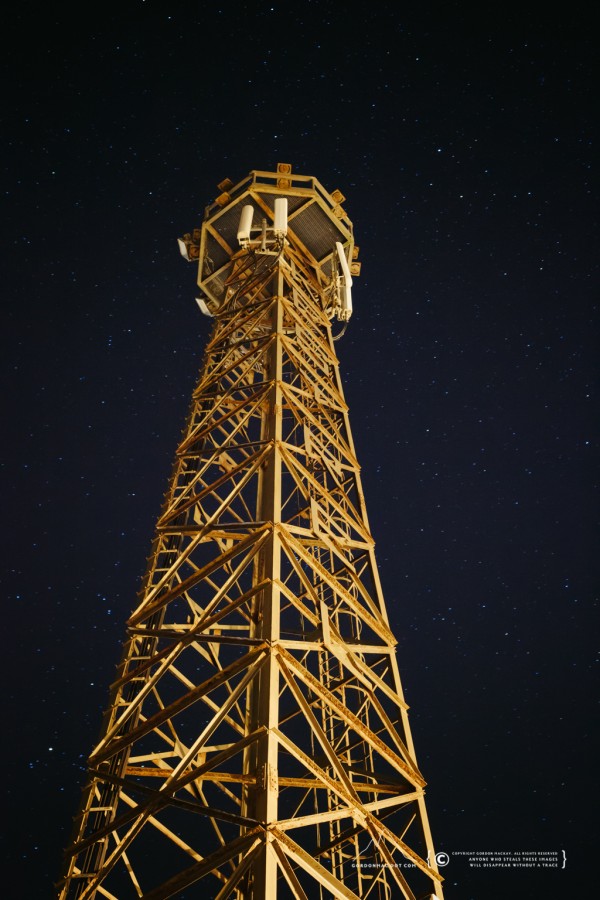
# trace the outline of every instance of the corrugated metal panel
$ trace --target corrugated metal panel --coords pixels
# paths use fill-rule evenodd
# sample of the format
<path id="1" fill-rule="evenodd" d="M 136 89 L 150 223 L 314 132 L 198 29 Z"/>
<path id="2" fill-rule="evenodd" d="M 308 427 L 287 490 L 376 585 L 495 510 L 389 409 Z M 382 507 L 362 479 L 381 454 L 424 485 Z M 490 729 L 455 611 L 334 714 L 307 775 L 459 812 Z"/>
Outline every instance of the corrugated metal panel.
<path id="1" fill-rule="evenodd" d="M 220 303 L 223 297 L 225 291 L 224 280 L 224 276 L 221 274 L 210 277 L 203 282 L 203 287 L 208 296 Z"/>
<path id="2" fill-rule="evenodd" d="M 238 202 L 229 207 L 217 218 L 210 221 L 212 226 L 228 244 L 234 253 L 238 249 L 237 234 L 242 207 L 248 202 L 248 198 L 244 198 L 244 202 Z"/>
<path id="3" fill-rule="evenodd" d="M 203 278 L 209 272 L 219 269 L 229 259 L 229 255 L 213 236 L 209 232 L 206 242 L 206 254 L 203 263 Z M 205 259 L 208 255 L 208 260 Z"/>
<path id="4" fill-rule="evenodd" d="M 337 229 L 329 217 L 317 204 L 313 203 L 297 215 L 290 224 L 292 230 L 315 258 L 319 261 L 332 252 L 336 242 L 344 238 L 339 229 Z"/>

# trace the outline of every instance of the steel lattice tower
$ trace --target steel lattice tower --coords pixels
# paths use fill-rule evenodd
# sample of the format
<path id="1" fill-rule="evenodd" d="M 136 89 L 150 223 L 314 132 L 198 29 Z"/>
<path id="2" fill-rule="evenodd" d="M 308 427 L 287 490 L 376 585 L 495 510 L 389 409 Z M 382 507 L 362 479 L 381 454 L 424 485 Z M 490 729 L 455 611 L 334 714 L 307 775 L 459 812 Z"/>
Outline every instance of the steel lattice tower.
<path id="1" fill-rule="evenodd" d="M 202 226 L 178 241 L 184 257 L 199 261 L 200 308 L 215 319 L 136 608 L 129 619 L 126 642 L 99 739 L 89 758 L 89 774 L 59 890 L 59 898 L 211 898 L 320 900 L 324 898 L 442 898 L 424 800 L 424 781 L 416 762 L 389 623 L 380 585 L 331 328 L 344 329 L 351 312 L 350 283 L 359 270 L 352 230 L 338 191 L 329 194 L 314 177 L 292 175 L 291 166 L 280 164 L 274 173 L 254 171 L 238 185 L 223 181 L 219 198 L 207 209 Z"/>

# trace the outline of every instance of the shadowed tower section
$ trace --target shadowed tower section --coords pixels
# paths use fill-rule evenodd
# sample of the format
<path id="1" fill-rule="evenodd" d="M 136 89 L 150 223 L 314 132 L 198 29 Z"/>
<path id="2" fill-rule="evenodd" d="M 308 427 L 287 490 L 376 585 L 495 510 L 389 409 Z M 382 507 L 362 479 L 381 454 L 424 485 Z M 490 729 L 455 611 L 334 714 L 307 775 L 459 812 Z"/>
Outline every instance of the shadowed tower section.
<path id="1" fill-rule="evenodd" d="M 199 263 L 200 309 L 215 320 L 156 533 L 139 601 L 128 622 L 126 643 L 99 739 L 89 758 L 89 773 L 58 893 L 59 898 L 209 898 L 321 900 L 328 897 L 414 900 L 443 896 L 425 809 L 423 777 L 416 762 L 390 627 L 380 585 L 332 332 L 344 330 L 352 312 L 351 283 L 360 270 L 352 230 L 338 191 L 329 194 L 315 178 L 295 175 L 282 163 L 274 173 L 254 171 L 239 184 L 224 181 L 200 228 L 179 240 L 183 256 Z"/>

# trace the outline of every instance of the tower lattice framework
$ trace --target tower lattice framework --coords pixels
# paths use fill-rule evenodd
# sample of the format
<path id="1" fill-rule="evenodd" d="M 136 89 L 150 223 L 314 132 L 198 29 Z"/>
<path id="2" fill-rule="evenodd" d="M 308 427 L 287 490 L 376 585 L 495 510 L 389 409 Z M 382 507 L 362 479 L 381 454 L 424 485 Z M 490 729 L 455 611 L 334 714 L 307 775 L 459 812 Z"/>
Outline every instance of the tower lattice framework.
<path id="1" fill-rule="evenodd" d="M 232 898 L 316 900 L 323 898 L 439 898 L 443 896 L 425 808 L 423 778 L 416 763 L 391 630 L 380 585 L 332 332 L 344 329 L 351 312 L 350 282 L 359 269 L 352 231 L 339 191 L 329 195 L 314 177 L 292 175 L 291 166 L 279 165 L 276 172 L 252 172 L 241 184 L 222 183 L 220 197 L 207 209 L 202 227 L 179 240 L 184 257 L 199 262 L 200 307 L 215 320 L 155 536 L 138 604 L 127 623 L 127 637 L 99 739 L 90 755 L 88 776 L 59 888 L 60 900 L 99 898 Z"/>

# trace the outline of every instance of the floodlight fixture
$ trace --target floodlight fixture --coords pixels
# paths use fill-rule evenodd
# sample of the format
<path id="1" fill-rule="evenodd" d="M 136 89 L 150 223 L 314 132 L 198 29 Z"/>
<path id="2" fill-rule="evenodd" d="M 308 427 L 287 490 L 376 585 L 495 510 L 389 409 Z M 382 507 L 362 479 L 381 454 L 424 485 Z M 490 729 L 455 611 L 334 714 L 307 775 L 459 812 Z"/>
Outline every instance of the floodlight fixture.
<path id="1" fill-rule="evenodd" d="M 186 261 L 191 262 L 189 252 L 188 245 L 183 239 L 179 238 L 177 239 L 179 250 L 181 255 Z"/>
<path id="2" fill-rule="evenodd" d="M 198 305 L 202 313 L 207 316 L 212 317 L 212 314 L 209 309 L 204 299 L 202 298 L 195 298 Z"/>

